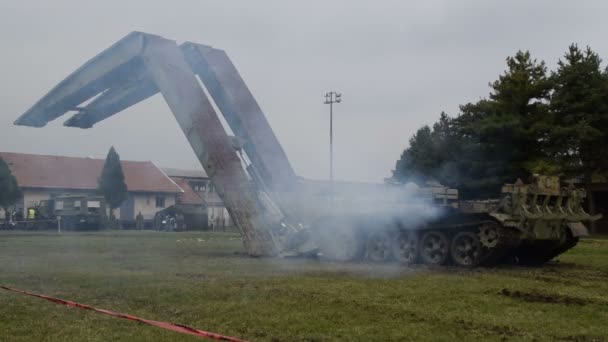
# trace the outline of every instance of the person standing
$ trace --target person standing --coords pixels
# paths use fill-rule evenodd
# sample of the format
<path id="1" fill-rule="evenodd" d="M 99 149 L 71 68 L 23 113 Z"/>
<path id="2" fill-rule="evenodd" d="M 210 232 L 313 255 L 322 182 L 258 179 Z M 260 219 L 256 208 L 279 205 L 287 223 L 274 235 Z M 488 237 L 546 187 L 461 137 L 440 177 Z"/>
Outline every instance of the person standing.
<path id="1" fill-rule="evenodd" d="M 136 229 L 141 230 L 145 229 L 144 228 L 144 220 L 143 216 L 140 211 L 136 217 Z"/>

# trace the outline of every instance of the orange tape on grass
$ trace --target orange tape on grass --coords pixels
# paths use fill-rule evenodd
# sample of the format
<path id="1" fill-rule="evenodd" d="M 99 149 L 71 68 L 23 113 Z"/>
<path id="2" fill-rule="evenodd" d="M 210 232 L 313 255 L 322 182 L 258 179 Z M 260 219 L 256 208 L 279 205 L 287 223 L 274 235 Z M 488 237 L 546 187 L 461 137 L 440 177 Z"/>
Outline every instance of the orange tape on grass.
<path id="1" fill-rule="evenodd" d="M 145 319 L 135 316 L 98 308 L 83 304 L 67 300 L 52 297 L 40 294 L 33 293 L 22 290 L 4 286 L 0 286 L 1 289 L 3 289 L 14 292 L 47 300 L 58 304 L 65 305 L 70 307 L 88 310 L 103 314 L 121 318 L 141 323 L 158 327 L 176 332 L 195 336 L 224 341 L 239 342 L 247 342 L 237 338 L 201 330 L 184 325 L 173 323 L 164 322 Z"/>

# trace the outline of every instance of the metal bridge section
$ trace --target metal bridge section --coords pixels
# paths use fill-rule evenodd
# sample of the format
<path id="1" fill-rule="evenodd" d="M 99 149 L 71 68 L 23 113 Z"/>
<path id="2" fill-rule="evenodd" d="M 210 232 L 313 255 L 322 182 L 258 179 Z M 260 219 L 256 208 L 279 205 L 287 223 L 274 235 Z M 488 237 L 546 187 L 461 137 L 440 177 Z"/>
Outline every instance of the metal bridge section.
<path id="1" fill-rule="evenodd" d="M 244 143 L 243 148 L 261 176 L 266 186 L 275 191 L 283 191 L 289 189 L 295 182 L 295 174 L 286 155 L 261 109 L 233 64 L 224 51 L 212 48 L 204 45 L 187 42 L 181 45 L 182 52 L 194 71 L 200 78 L 236 136 Z"/>
<path id="2" fill-rule="evenodd" d="M 262 111 L 232 62 L 224 51 L 200 44 L 186 42 L 179 47 L 192 70 L 199 77 L 223 115 L 231 129 L 243 144 L 243 148 L 265 184 L 273 190 L 288 190 L 295 182 L 296 176 L 286 155 Z M 65 122 L 65 126 L 84 128 L 90 128 L 95 124 L 129 107 L 158 93 L 158 87 L 152 78 L 142 70 L 134 70 L 130 78 L 120 86 L 106 90 L 99 96 Z"/>
<path id="3" fill-rule="evenodd" d="M 105 119 L 160 92 L 170 108 L 202 165 L 216 187 L 232 218 L 241 231 L 246 249 L 252 256 L 275 255 L 280 251 L 272 230 L 281 223 L 282 217 L 275 212 L 269 212 L 250 181 L 233 146 L 232 142 L 204 91 L 196 78 L 195 73 L 200 77 L 233 131 L 243 143 L 243 148 L 267 187 L 275 189 L 286 189 L 296 178 L 285 154 L 257 103 L 233 65 L 223 51 L 199 44 L 186 43 L 179 47 L 176 42 L 154 35 L 134 31 L 87 62 L 64 80 L 15 121 L 16 125 L 43 127 L 49 122 L 71 111 L 77 111 L 65 122 L 66 126 L 88 128 Z"/>

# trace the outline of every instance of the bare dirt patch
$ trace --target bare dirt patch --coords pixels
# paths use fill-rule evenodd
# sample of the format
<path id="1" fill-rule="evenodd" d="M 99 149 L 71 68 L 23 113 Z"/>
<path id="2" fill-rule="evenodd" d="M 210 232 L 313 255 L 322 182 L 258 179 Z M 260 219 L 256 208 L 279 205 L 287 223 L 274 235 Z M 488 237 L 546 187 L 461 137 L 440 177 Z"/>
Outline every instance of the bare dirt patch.
<path id="1" fill-rule="evenodd" d="M 557 339 L 560 341 L 575 342 L 603 342 L 607 341 L 606 338 L 597 336 L 583 335 L 573 335 Z"/>
<path id="2" fill-rule="evenodd" d="M 500 336 L 503 340 L 514 337 L 518 336 L 522 336 L 522 332 L 518 330 L 508 326 L 504 325 L 496 325 L 480 323 L 473 322 L 462 319 L 459 319 L 453 322 L 455 323 L 468 331 L 479 331 L 485 336 Z"/>
<path id="3" fill-rule="evenodd" d="M 554 304 L 577 305 L 581 306 L 594 303 L 592 301 L 581 298 L 563 295 L 555 294 L 550 294 L 538 292 L 527 292 L 515 290 L 510 290 L 505 288 L 500 291 L 501 295 L 509 297 L 517 300 L 521 300 L 526 302 L 543 303 Z"/>

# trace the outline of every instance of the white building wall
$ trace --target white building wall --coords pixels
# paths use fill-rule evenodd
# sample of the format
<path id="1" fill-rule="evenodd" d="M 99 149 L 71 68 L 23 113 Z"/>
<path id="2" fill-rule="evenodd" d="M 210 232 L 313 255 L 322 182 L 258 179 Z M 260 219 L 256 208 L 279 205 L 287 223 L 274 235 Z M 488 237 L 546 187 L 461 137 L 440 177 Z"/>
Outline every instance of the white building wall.
<path id="1" fill-rule="evenodd" d="M 50 189 L 22 189 L 23 196 L 23 200 L 22 207 L 24 217 L 27 217 L 27 208 L 31 207 L 35 207 L 39 205 L 41 201 L 50 199 L 52 195 L 81 196 L 85 195 L 94 196 L 98 195 L 93 191 L 66 190 Z M 120 209 L 116 209 L 115 212 L 116 215 L 120 215 Z"/>
<path id="2" fill-rule="evenodd" d="M 26 217 L 26 211 L 28 207 L 34 207 L 40 204 L 41 201 L 50 199 L 51 192 L 47 190 L 23 190 L 23 193 L 24 217 Z"/>
<path id="3" fill-rule="evenodd" d="M 232 226 L 231 218 L 228 212 L 216 190 L 215 187 L 209 179 L 205 179 L 203 180 L 198 180 L 193 183 L 199 183 L 199 186 L 194 185 L 193 188 L 196 193 L 203 199 L 207 206 L 208 225 L 214 229 L 221 229 Z"/>
<path id="4" fill-rule="evenodd" d="M 227 210 L 224 206 L 207 206 L 208 223 L 210 228 L 212 225 L 214 230 L 220 230 L 226 227 L 230 227 L 232 225 L 230 216 Z"/>
<path id="5" fill-rule="evenodd" d="M 134 220 L 136 216 L 140 211 L 146 220 L 152 220 L 157 212 L 175 204 L 177 195 L 169 193 L 167 194 L 154 194 L 130 193 L 134 198 L 134 217 L 129 219 Z M 39 205 L 41 201 L 50 199 L 52 194 L 59 195 L 78 195 L 76 196 L 88 195 L 95 196 L 97 194 L 93 191 L 77 191 L 50 189 L 22 189 L 23 197 L 23 202 L 17 203 L 17 207 L 23 211 L 23 217 L 27 217 L 27 208 Z M 160 207 L 156 207 L 156 197 L 164 197 L 164 206 Z M 114 210 L 115 217 L 120 218 L 120 207 Z M 0 207 L 0 220 L 4 219 L 4 212 Z"/>
<path id="6" fill-rule="evenodd" d="M 135 193 L 131 195 L 134 197 L 134 215 L 137 216 L 140 211 L 145 220 L 153 220 L 156 213 L 170 206 L 175 205 L 177 194 L 145 194 Z M 164 206 L 160 207 L 157 207 L 156 197 L 164 197 Z"/>
<path id="7" fill-rule="evenodd" d="M 0 222 L 4 220 L 6 216 L 5 216 L 6 214 L 3 208 L 0 208 Z"/>
<path id="8" fill-rule="evenodd" d="M 97 194 L 93 191 L 66 190 L 50 189 L 22 189 L 23 198 L 16 203 L 15 208 L 21 211 L 25 219 L 27 216 L 27 208 L 39 206 L 41 201 L 48 200 L 54 195 L 80 196 L 87 195 L 94 196 Z M 5 218 L 5 211 L 0 207 L 0 221 Z M 115 210 L 116 215 L 120 215 L 120 208 Z"/>
<path id="9" fill-rule="evenodd" d="M 134 199 L 134 208 L 133 217 L 126 219 L 131 220 L 135 220 L 136 215 L 141 212 L 145 220 L 153 220 L 157 212 L 173 205 L 176 203 L 177 194 L 171 193 L 129 193 Z M 27 208 L 38 206 L 41 201 L 50 199 L 52 195 L 74 195 L 78 196 L 87 195 L 95 196 L 97 192 L 93 191 L 65 190 L 59 189 L 22 189 L 23 199 L 16 204 L 16 208 L 22 211 L 24 219 L 27 215 Z M 156 197 L 164 197 L 164 206 L 157 207 Z M 114 213 L 116 218 L 121 218 L 121 212 L 120 208 L 115 208 Z M 0 221 L 4 220 L 5 216 L 4 210 L 0 207 Z M 109 216 L 109 207 L 107 213 Z"/>

